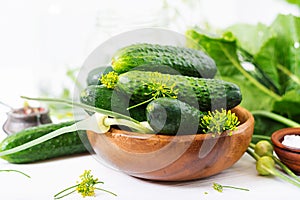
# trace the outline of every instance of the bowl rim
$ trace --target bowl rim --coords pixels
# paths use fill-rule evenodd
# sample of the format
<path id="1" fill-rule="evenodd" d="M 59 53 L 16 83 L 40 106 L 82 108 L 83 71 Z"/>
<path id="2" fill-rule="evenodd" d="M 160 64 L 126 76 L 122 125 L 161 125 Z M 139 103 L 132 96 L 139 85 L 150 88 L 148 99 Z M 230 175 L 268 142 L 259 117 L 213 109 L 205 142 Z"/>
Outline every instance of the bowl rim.
<path id="1" fill-rule="evenodd" d="M 145 134 L 134 132 L 123 130 L 112 128 L 109 132 L 115 135 L 113 137 L 117 136 L 134 138 L 144 140 L 142 139 L 148 140 L 148 139 L 152 140 L 156 140 L 158 139 L 162 141 L 167 141 L 179 139 L 182 142 L 187 141 L 191 141 L 191 139 L 200 141 L 210 139 L 215 139 L 223 137 L 231 137 L 237 134 L 239 134 L 243 133 L 245 129 L 254 124 L 254 118 L 250 111 L 240 106 L 237 106 L 234 108 L 230 110 L 237 110 L 241 112 L 246 116 L 246 120 L 242 123 L 239 125 L 237 130 L 232 131 L 232 135 L 229 135 L 230 130 L 222 132 L 220 135 L 216 135 L 214 138 L 211 133 L 199 133 L 195 134 L 175 135 L 153 134 Z"/>
<path id="2" fill-rule="evenodd" d="M 281 149 L 291 152 L 296 153 L 300 153 L 300 148 L 295 148 L 283 145 L 282 142 L 283 139 L 285 135 L 300 135 L 300 127 L 290 127 L 288 128 L 283 128 L 278 130 L 273 133 L 272 132 L 271 138 L 271 142 L 272 140 L 273 145 Z"/>

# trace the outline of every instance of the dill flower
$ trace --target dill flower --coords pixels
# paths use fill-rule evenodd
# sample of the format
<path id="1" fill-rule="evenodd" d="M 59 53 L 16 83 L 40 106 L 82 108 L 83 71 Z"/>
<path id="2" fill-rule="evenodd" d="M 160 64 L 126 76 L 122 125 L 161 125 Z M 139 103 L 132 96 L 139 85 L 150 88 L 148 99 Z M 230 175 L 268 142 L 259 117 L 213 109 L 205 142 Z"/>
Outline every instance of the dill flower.
<path id="1" fill-rule="evenodd" d="M 93 196 L 95 196 L 95 190 L 100 190 L 111 194 L 115 196 L 117 196 L 116 194 L 107 190 L 100 188 L 94 186 L 101 183 L 102 185 L 104 182 L 99 181 L 98 178 L 94 178 L 92 174 L 91 175 L 91 170 L 85 170 L 83 174 L 81 175 L 80 176 L 81 181 L 77 184 L 68 188 L 65 189 L 58 193 L 54 195 L 54 199 L 60 199 L 77 191 L 78 193 L 82 195 L 82 197 Z M 71 192 L 65 193 L 70 190 L 73 189 Z"/>
<path id="2" fill-rule="evenodd" d="M 206 133 L 212 133 L 214 137 L 217 134 L 221 134 L 223 131 L 230 130 L 229 135 L 231 135 L 232 131 L 236 130 L 240 122 L 239 121 L 237 116 L 229 110 L 227 111 L 223 109 L 221 111 L 215 110 L 214 112 L 208 111 L 208 114 L 203 116 L 201 120 L 200 121 L 200 127 L 203 128 L 203 132 Z"/>
<path id="3" fill-rule="evenodd" d="M 112 71 L 113 72 L 110 72 L 107 74 L 103 76 L 102 76 L 100 80 L 102 84 L 106 86 L 106 87 L 111 89 L 115 88 L 116 85 L 119 79 L 118 74 L 116 72 Z"/>

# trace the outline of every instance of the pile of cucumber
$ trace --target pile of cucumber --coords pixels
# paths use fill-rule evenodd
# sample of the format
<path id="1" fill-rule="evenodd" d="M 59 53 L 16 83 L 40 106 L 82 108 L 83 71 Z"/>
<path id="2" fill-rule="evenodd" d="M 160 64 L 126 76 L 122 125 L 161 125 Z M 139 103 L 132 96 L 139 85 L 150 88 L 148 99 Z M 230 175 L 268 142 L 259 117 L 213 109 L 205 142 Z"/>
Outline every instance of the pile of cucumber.
<path id="1" fill-rule="evenodd" d="M 90 72 L 87 79 L 88 87 L 81 94 L 81 102 L 85 104 L 108 110 L 110 110 L 127 115 L 139 121 L 147 121 L 155 133 L 172 135 L 201 133 L 203 131 L 199 125 L 200 118 L 209 111 L 219 110 L 224 109 L 228 110 L 233 108 L 241 102 L 242 96 L 239 87 L 235 84 L 214 78 L 217 68 L 214 61 L 202 51 L 181 47 L 142 43 L 127 46 L 118 50 L 112 58 L 111 66 L 95 69 Z M 95 77 L 95 71 L 100 72 Z"/>
<path id="2" fill-rule="evenodd" d="M 201 51 L 182 47 L 158 45 L 159 44 L 134 44 L 120 49 L 113 56 L 110 66 L 97 68 L 90 71 L 87 78 L 87 82 L 88 86 L 81 92 L 80 99 L 83 104 L 125 115 L 140 122 L 148 121 L 147 122 L 156 134 L 176 135 L 202 133 L 203 131 L 200 126 L 200 120 L 207 112 L 222 109 L 228 110 L 233 108 L 241 102 L 242 96 L 239 87 L 235 84 L 214 78 L 217 72 L 217 68 L 213 59 Z M 87 152 L 86 146 L 81 142 L 79 134 L 85 135 L 84 131 L 75 131 L 64 134 L 35 145 L 21 151 L 0 157 L 12 163 L 28 163 L 78 153 Z M 69 122 L 57 124 L 49 124 L 27 129 L 9 136 L 0 143 L 0 153 L 17 147 L 56 130 L 74 123 L 75 122 Z"/>

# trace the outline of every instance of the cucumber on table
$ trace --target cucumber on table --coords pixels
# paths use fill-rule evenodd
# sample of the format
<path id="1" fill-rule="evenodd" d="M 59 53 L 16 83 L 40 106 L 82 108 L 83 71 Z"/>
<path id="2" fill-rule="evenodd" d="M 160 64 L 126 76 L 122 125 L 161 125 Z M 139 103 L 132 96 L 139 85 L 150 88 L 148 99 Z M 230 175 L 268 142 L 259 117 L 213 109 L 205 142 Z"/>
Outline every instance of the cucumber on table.
<path id="1" fill-rule="evenodd" d="M 104 85 L 90 85 L 82 91 L 80 97 L 80 101 L 85 104 L 99 108 L 116 112 L 129 116 L 138 121 L 146 121 L 146 115 L 145 110 L 146 106 L 142 106 L 131 109 L 128 112 L 127 108 L 131 106 L 133 102 L 129 101 L 129 98 L 121 94 L 114 90 L 106 88 Z"/>
<path id="2" fill-rule="evenodd" d="M 56 137 L 46 141 L 42 143 L 19 152 L 8 155 L 1 157 L 2 159 L 6 160 L 11 163 L 29 163 L 58 157 L 76 154 L 81 153 L 88 152 L 87 148 L 82 142 L 79 134 L 83 134 L 85 137 L 85 131 L 74 131 Z M 0 144 L 0 152 L 11 149 L 31 141 L 49 133 L 60 128 L 74 124 L 74 121 L 64 122 L 57 124 L 48 124 L 42 125 L 35 127 L 28 128 L 21 131 L 8 136 Z"/>
<path id="3" fill-rule="evenodd" d="M 131 100 L 138 104 L 152 100 L 156 97 L 170 97 L 178 99 L 195 107 L 202 111 L 214 110 L 223 108 L 229 110 L 241 103 L 242 97 L 240 89 L 236 84 L 216 79 L 208 79 L 184 76 L 178 75 L 162 74 L 158 72 L 136 71 L 131 71 L 118 75 L 118 79 L 105 76 L 103 78 L 107 87 L 107 85 L 113 86 L 117 91 L 122 92 L 126 95 L 130 96 Z M 104 80 L 108 77 L 115 82 L 110 84 L 109 80 Z"/>
<path id="4" fill-rule="evenodd" d="M 122 48 L 116 52 L 112 59 L 111 63 L 113 70 L 120 74 L 129 71 L 133 69 L 141 69 L 145 71 L 153 71 L 153 67 L 157 69 L 155 70 L 163 73 L 166 69 L 165 67 L 169 68 L 167 73 L 179 74 L 188 76 L 209 78 L 213 78 L 217 72 L 217 68 L 215 63 L 213 59 L 203 52 L 198 50 L 182 47 L 154 44 L 143 43 L 141 44 L 135 44 Z M 163 71 L 159 70 L 160 65 Z"/>
<path id="5" fill-rule="evenodd" d="M 200 120 L 203 115 L 207 114 L 206 112 L 202 112 L 186 103 L 180 101 L 176 99 L 164 97 L 165 98 L 159 98 L 152 101 L 147 105 L 146 112 L 147 116 L 147 120 L 152 129 L 157 133 L 171 135 L 193 134 L 197 133 L 202 130 L 200 126 Z"/>

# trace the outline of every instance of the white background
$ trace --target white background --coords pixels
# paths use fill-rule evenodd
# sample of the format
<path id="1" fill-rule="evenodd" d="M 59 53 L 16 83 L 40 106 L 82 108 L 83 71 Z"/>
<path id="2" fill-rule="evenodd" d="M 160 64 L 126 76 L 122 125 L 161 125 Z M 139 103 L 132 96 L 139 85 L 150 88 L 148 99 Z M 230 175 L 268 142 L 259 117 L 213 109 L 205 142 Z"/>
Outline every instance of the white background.
<path id="1" fill-rule="evenodd" d="M 164 4 L 161 0 L 143 1 L 65 0 L 58 1 L 54 0 L 0 0 L 0 100 L 14 107 L 22 106 L 23 102 L 19 97 L 20 95 L 37 96 L 46 90 L 49 95 L 58 96 L 64 87 L 72 89 L 74 83 L 66 77 L 66 71 L 70 69 L 79 68 L 93 49 L 112 36 L 127 30 L 144 27 L 162 27 L 183 33 L 187 27 L 197 24 L 203 26 L 208 22 L 213 28 L 224 28 L 236 22 L 258 23 L 256 22 L 270 23 L 278 13 L 291 13 L 299 15 L 299 11 L 296 7 L 288 5 L 279 0 L 239 0 L 208 0 L 192 1 L 188 3 L 178 0 Z M 257 176 L 253 160 L 246 155 L 234 166 L 220 174 L 207 179 L 197 181 L 180 183 L 160 183 L 140 180 L 110 169 L 100 164 L 90 155 L 84 155 L 32 164 L 20 165 L 12 165 L 0 159 L 0 169 L 19 169 L 31 175 L 31 180 L 16 173 L 0 173 L 0 199 L 10 200 L 43 199 L 51 199 L 55 193 L 68 186 L 74 184 L 84 169 L 91 169 L 94 175 L 105 182 L 103 187 L 117 193 L 119 197 L 114 197 L 98 192 L 96 199 L 128 199 L 187 199 L 191 200 L 206 199 L 262 199 L 263 196 L 268 195 L 267 199 L 298 198 L 300 194 L 299 189 L 278 179 Z M 249 188 L 250 192 L 231 190 L 226 190 L 222 193 L 218 193 L 211 188 L 213 182 Z M 0 126 L 4 123 L 8 109 L 0 104 Z M 65 199 L 82 199 L 75 194 Z M 0 129 L 0 140 L 7 135 Z"/>

